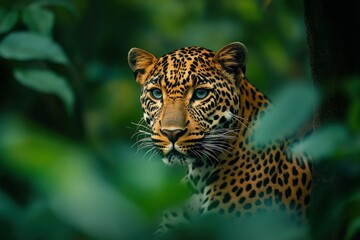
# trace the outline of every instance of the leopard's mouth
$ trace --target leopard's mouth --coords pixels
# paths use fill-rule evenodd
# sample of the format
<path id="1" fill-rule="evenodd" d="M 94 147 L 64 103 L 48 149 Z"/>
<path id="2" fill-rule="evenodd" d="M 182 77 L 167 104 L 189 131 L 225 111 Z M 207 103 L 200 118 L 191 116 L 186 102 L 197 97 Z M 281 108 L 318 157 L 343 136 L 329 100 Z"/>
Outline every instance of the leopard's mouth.
<path id="1" fill-rule="evenodd" d="M 174 149 L 173 149 L 162 158 L 163 162 L 168 165 L 176 164 L 183 165 L 187 165 L 193 163 L 195 160 L 195 158 L 188 156 L 185 155 L 181 153 Z"/>
<path id="2" fill-rule="evenodd" d="M 185 157 L 185 155 L 181 153 L 176 150 L 171 150 L 166 156 L 170 158 L 173 157 Z"/>

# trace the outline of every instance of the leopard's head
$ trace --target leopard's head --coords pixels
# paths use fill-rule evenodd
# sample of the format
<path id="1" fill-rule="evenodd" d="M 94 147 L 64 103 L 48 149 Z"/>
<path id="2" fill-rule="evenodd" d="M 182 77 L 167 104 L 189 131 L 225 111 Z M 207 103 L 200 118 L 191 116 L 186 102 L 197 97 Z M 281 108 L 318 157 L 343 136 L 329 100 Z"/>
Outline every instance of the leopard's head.
<path id="1" fill-rule="evenodd" d="M 141 86 L 142 90 L 140 100 L 144 113 L 143 117 L 149 128 L 152 142 L 164 155 L 163 161 L 168 164 L 189 164 L 196 160 L 216 160 L 218 155 L 224 152 L 228 146 L 227 142 L 235 138 L 234 133 L 239 107 L 240 98 L 239 87 L 240 81 L 245 78 L 245 72 L 247 57 L 247 49 L 242 43 L 236 42 L 224 47 L 217 52 L 198 47 L 189 47 L 177 50 L 158 58 L 143 50 L 136 48 L 130 50 L 128 56 L 128 62 L 135 75 L 136 80 Z"/>

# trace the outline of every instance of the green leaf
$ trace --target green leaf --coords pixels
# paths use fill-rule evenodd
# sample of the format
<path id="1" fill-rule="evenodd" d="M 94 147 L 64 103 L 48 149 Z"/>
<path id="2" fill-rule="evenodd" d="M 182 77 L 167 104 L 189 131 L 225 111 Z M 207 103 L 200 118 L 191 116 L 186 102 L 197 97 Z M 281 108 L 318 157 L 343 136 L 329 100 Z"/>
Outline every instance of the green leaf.
<path id="1" fill-rule="evenodd" d="M 37 1 L 31 4 L 30 7 L 49 7 L 47 6 L 56 7 L 60 7 L 65 9 L 70 13 L 73 15 L 76 15 L 77 12 L 74 6 L 74 4 L 69 1 L 48 0 L 43 0 L 45 1 Z"/>
<path id="2" fill-rule="evenodd" d="M 312 86 L 298 84 L 294 84 L 283 89 L 274 99 L 272 108 L 256 123 L 254 135 L 253 135 L 255 144 L 258 143 L 266 143 L 269 141 L 285 137 L 295 133 L 306 121 L 310 120 L 311 115 L 315 106 L 317 105 L 319 97 L 316 91 Z"/>
<path id="3" fill-rule="evenodd" d="M 0 211 L 2 218 L 6 218 L 14 222 L 16 221 L 17 217 L 19 217 L 20 213 L 18 206 L 7 196 L 7 194 L 1 191 L 0 192 Z"/>
<path id="4" fill-rule="evenodd" d="M 34 33 L 28 32 L 15 32 L 8 35 L 0 44 L 0 56 L 1 56 L 7 59 L 22 60 L 48 60 L 57 63 L 65 64 L 69 62 L 64 52 L 60 46 L 49 38 Z"/>
<path id="5" fill-rule="evenodd" d="M 10 31 L 15 25 L 17 21 L 18 17 L 18 15 L 17 11 L 13 11 L 5 14 L 5 16 L 0 19 L 0 34 L 3 33 Z"/>
<path id="6" fill-rule="evenodd" d="M 31 6 L 26 8 L 23 12 L 22 16 L 22 20 L 24 23 L 30 30 L 35 32 L 46 36 L 50 36 L 54 21 L 54 15 L 52 12 L 38 6 Z"/>
<path id="7" fill-rule="evenodd" d="M 184 184 L 180 184 L 180 176 L 177 174 L 181 173 L 181 177 L 183 177 L 183 171 L 178 173 L 166 171 L 163 167 L 163 163 L 160 159 L 156 159 L 156 161 L 144 165 L 139 161 L 134 161 L 134 159 L 128 160 L 124 160 L 124 153 L 121 156 L 121 165 L 119 165 L 119 179 L 122 184 L 122 192 L 130 199 L 140 207 L 145 214 L 149 216 L 156 216 L 162 212 L 168 207 L 180 204 L 190 197 L 190 192 L 188 186 Z M 134 172 L 137 172 L 137 178 L 134 178 L 130 175 Z M 138 153 L 142 155 L 147 153 Z M 147 198 L 143 198 L 145 194 Z"/>
<path id="8" fill-rule="evenodd" d="M 349 240 L 353 239 L 354 235 L 359 233 L 360 231 L 360 217 L 358 217 L 352 221 L 349 226 L 347 230 L 346 234 L 344 238 L 345 240 Z"/>
<path id="9" fill-rule="evenodd" d="M 232 8 L 237 10 L 239 15 L 244 19 L 249 22 L 251 23 L 254 22 L 258 22 L 262 19 L 263 15 L 261 11 L 261 6 L 259 3 L 259 1 L 243 0 L 241 1 L 237 1 L 234 5 L 234 2 L 230 1 Z"/>
<path id="10" fill-rule="evenodd" d="M 74 97 L 72 90 L 67 81 L 63 77 L 58 75 L 53 72 L 46 70 L 24 70 L 16 69 L 14 73 L 16 79 L 23 85 L 38 91 L 45 93 L 51 93 L 57 95 L 63 102 L 69 114 L 73 113 Z"/>
<path id="11" fill-rule="evenodd" d="M 309 153 L 312 157 L 316 159 L 321 158 L 328 157 L 332 155 L 342 148 L 346 144 L 348 137 L 348 135 L 345 127 L 341 125 L 337 125 L 333 124 L 319 129 L 312 135 L 304 141 L 301 142 L 295 145 L 291 148 L 292 152 L 305 152 Z"/>
<path id="12" fill-rule="evenodd" d="M 136 207 L 123 196 L 103 175 L 96 165 L 90 150 L 84 147 L 31 124 L 25 121 L 23 117 L 5 114 L 0 117 L 0 163 L 13 171 L 16 176 L 25 176 L 36 190 L 45 195 L 45 203 L 60 220 L 85 233 L 92 239 L 145 239 L 132 236 L 138 233 L 143 225 L 141 216 Z M 2 203 L 0 194 L 0 204 Z M 17 218 L 22 217 L 17 214 Z M 40 239 L 36 237 L 31 239 Z"/>
<path id="13" fill-rule="evenodd" d="M 348 118 L 349 126 L 354 130 L 360 131 L 360 98 L 356 99 L 354 99 L 351 103 L 348 114 Z"/>

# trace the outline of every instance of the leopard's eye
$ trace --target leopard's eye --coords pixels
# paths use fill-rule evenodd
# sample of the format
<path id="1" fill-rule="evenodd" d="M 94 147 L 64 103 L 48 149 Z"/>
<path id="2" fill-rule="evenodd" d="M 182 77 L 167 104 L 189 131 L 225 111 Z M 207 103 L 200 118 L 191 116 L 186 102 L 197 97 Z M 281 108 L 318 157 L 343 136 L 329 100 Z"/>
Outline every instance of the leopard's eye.
<path id="1" fill-rule="evenodd" d="M 162 99 L 162 95 L 163 96 L 162 92 L 159 88 L 155 88 L 151 90 L 150 89 L 150 93 L 153 98 L 158 100 Z"/>
<path id="2" fill-rule="evenodd" d="M 207 97 L 210 91 L 208 89 L 200 88 L 198 89 L 196 89 L 193 95 L 193 97 L 195 100 L 199 100 L 203 99 Z"/>

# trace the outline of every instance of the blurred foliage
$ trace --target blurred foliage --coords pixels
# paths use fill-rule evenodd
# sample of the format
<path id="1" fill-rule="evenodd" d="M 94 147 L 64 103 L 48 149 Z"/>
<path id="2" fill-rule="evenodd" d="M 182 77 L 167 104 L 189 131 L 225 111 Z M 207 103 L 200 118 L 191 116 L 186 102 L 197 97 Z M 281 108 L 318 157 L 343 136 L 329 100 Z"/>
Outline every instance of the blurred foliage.
<path id="1" fill-rule="evenodd" d="M 242 41 L 250 49 L 247 73 L 251 82 L 268 95 L 280 106 L 270 117 L 265 129 L 278 130 L 290 135 L 314 110 L 314 102 L 324 100 L 331 89 L 325 86 L 316 93 L 312 91 L 311 81 L 304 23 L 301 1 L 283 2 L 272 1 L 158 0 L 60 1 L 2 0 L 0 4 L 0 233 L 2 239 L 148 239 L 161 211 L 170 205 L 180 202 L 188 196 L 187 189 L 178 184 L 185 171 L 181 168 L 164 166 L 158 156 L 131 147 L 136 141 L 134 134 L 141 116 L 139 97 L 140 90 L 127 66 L 127 51 L 134 46 L 145 49 L 159 56 L 177 48 L 194 45 L 216 50 L 233 41 Z M 288 226 L 275 218 L 262 219 L 230 225 L 216 219 L 201 221 L 178 232 L 174 238 L 185 236 L 189 239 L 200 236 L 212 239 L 237 239 L 239 235 L 246 239 L 315 239 L 356 238 L 359 231 L 360 201 L 360 95 L 359 75 L 336 90 L 351 97 L 347 120 L 320 129 L 306 141 L 294 146 L 294 151 L 307 150 L 315 156 L 314 162 L 317 179 L 309 215 L 309 226 L 300 227 Z M 274 133 L 260 132 L 260 138 Z M 283 88 L 289 83 L 296 83 L 295 87 Z M 258 225 L 265 226 L 259 231 Z"/>
<path id="2" fill-rule="evenodd" d="M 255 144 L 265 144 L 268 142 L 283 138 L 284 136 L 289 137 L 295 134 L 297 130 L 301 128 L 311 118 L 314 111 L 318 104 L 319 98 L 317 91 L 309 84 L 301 84 L 290 84 L 278 91 L 276 96 L 272 100 L 273 105 L 269 112 L 259 121 L 257 122 L 256 131 L 253 139 Z M 279 121 L 279 119 L 286 119 L 286 121 Z"/>

